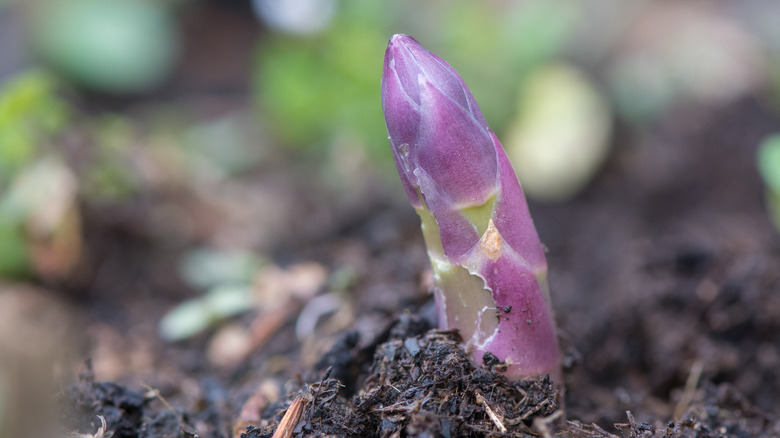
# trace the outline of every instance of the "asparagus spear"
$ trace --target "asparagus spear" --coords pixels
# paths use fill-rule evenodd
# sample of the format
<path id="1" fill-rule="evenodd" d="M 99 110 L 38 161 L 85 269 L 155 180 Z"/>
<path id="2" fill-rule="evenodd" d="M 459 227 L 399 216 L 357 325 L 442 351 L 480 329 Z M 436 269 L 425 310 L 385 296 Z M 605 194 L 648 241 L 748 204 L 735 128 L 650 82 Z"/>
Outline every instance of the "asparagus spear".
<path id="1" fill-rule="evenodd" d="M 458 329 L 477 362 L 489 351 L 508 364 L 506 376 L 514 380 L 549 374 L 555 379 L 560 379 L 560 358 L 547 284 L 547 266 L 543 247 L 535 230 L 522 189 L 499 141 L 489 128 L 474 98 L 462 79 L 451 66 L 407 35 L 392 36 L 386 51 L 382 83 L 382 103 L 389 137 L 398 171 L 409 200 L 420 216 L 423 233 L 434 274 L 436 299 L 441 329 Z"/>

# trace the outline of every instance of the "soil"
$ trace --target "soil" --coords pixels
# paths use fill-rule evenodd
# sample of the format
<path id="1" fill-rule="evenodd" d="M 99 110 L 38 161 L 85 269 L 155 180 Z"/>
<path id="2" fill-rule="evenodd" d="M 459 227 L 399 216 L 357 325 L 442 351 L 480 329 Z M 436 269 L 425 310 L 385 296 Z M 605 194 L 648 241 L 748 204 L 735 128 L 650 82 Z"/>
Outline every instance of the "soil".
<path id="1" fill-rule="evenodd" d="M 779 124 L 757 100 L 750 98 L 697 118 L 682 116 L 668 122 L 638 146 L 619 146 L 604 172 L 581 197 L 565 205 L 531 205 L 541 238 L 548 245 L 552 292 L 566 357 L 566 399 L 561 401 L 547 378 L 510 384 L 500 374 L 500 363 L 488 356 L 480 366 L 470 363 L 455 334 L 436 330 L 426 279 L 427 266 L 415 216 L 401 204 L 377 205 L 368 213 L 308 241 L 282 245 L 276 254 L 291 261 L 313 259 L 334 270 L 344 260 L 361 260 L 360 279 L 353 289 L 354 322 L 316 342 L 317 359 L 312 362 L 294 339 L 292 317 L 271 336 L 267 344 L 228 369 L 211 366 L 205 356 L 209 335 L 175 345 L 150 342 L 155 372 L 122 377 L 125 383 L 97 382 L 87 367 L 80 381 L 63 392 L 67 430 L 99 434 L 99 415 L 115 437 L 189 436 L 212 437 L 270 437 L 279 428 L 291 436 L 583 436 L 679 437 L 742 436 L 780 436 L 780 240 L 764 213 L 761 184 L 753 166 L 754 144 Z M 82 303 L 97 322 L 123 328 L 155 324 L 138 320 L 160 313 L 146 311 L 173 297 L 148 292 L 131 298 L 133 309 L 122 321 L 105 315 L 127 297 L 108 296 Z M 152 252 L 164 260 L 175 255 L 136 235 L 130 240 L 121 226 L 105 222 L 92 224 L 102 231 L 101 241 L 124 246 L 123 260 Z M 164 287 L 166 277 L 157 260 L 136 266 L 147 287 Z M 117 262 L 111 278 L 127 278 L 123 263 Z M 277 384 L 276 400 L 267 387 Z"/>
<path id="2" fill-rule="evenodd" d="M 379 437 L 497 437 L 501 436 L 644 437 L 780 437 L 780 236 L 766 217 L 762 186 L 754 165 L 755 148 L 761 138 L 780 128 L 780 121 L 759 97 L 750 96 L 721 108 L 680 108 L 640 134 L 620 127 L 611 160 L 585 192 L 572 201 L 554 205 L 530 204 L 541 239 L 547 245 L 551 292 L 565 358 L 565 396 L 548 378 L 508 383 L 496 358 L 485 357 L 482 364 L 473 364 L 458 343 L 458 333 L 437 331 L 430 289 L 430 275 L 417 217 L 392 188 L 370 183 L 352 203 L 321 190 L 303 165 L 257 176 L 258 182 L 287 187 L 284 195 L 297 200 L 289 219 L 295 228 L 270 240 L 268 257 L 284 269 L 313 262 L 327 269 L 331 283 L 350 266 L 346 318 L 339 310 L 323 316 L 315 332 L 304 341 L 296 340 L 296 317 L 313 297 L 293 299 L 275 315 L 254 311 L 184 342 L 166 343 L 156 335 L 157 323 L 166 310 L 194 294 L 176 275 L 176 262 L 196 241 L 183 241 L 176 225 L 149 211 L 165 211 L 167 205 L 204 216 L 189 224 L 193 236 L 217 220 L 177 193 L 142 196 L 120 206 L 84 206 L 85 244 L 91 267 L 83 279 L 53 287 L 68 291 L 62 298 L 78 313 L 76 368 L 61 371 L 72 383 L 59 391 L 60 421 L 66 432 L 94 438 L 330 436 Z M 244 333 L 259 327 L 266 331 L 247 353 L 237 356 L 215 347 L 214 339 L 236 328 Z"/>

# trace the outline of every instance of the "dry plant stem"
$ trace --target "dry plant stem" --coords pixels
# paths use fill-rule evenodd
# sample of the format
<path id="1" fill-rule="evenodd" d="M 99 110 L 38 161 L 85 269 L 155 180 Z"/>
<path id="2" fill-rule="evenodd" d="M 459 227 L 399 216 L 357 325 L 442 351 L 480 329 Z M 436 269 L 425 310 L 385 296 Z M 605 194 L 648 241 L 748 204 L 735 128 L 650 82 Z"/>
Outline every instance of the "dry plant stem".
<path id="1" fill-rule="evenodd" d="M 298 423 L 301 417 L 305 403 L 302 396 L 298 395 L 294 400 L 284 415 L 272 437 L 273 438 L 288 438 L 292 437 L 294 430 Z"/>
<path id="2" fill-rule="evenodd" d="M 549 425 L 557 420 L 563 416 L 563 410 L 557 410 L 552 414 L 547 417 L 542 417 L 534 419 L 533 424 L 534 428 L 540 433 L 543 438 L 552 438 L 552 432 Z"/>
<path id="3" fill-rule="evenodd" d="M 190 431 L 194 428 L 192 426 L 187 424 L 182 414 L 178 411 L 161 395 L 159 390 L 150 386 L 143 382 L 140 382 L 141 386 L 147 391 L 147 397 L 152 397 L 157 399 L 164 405 L 166 409 L 174 415 L 179 423 L 179 429 L 183 432 L 191 435 L 195 435 L 195 433 Z"/>
<path id="4" fill-rule="evenodd" d="M 232 429 L 233 434 L 233 438 L 240 438 L 241 434 L 244 433 L 248 425 L 257 426 L 261 419 L 261 413 L 268 404 L 268 401 L 262 391 L 262 386 L 258 386 L 256 389 L 243 405 L 240 411 L 238 418 L 234 421 Z"/>
<path id="5" fill-rule="evenodd" d="M 673 417 L 675 421 L 680 421 L 685 413 L 688 409 L 698 386 L 704 365 L 704 361 L 698 358 L 692 365 L 682 394 L 673 411 Z"/>
<path id="6" fill-rule="evenodd" d="M 482 394 L 477 391 L 475 392 L 476 396 L 477 402 L 484 405 L 489 417 L 496 427 L 501 433 L 506 433 L 507 429 L 504 425 L 503 419 L 498 416 L 490 406 L 486 399 L 482 395 Z"/>
<path id="7" fill-rule="evenodd" d="M 548 374 L 557 382 L 561 382 L 560 357 L 547 286 L 547 267 L 543 249 L 532 222 L 523 192 L 500 143 L 491 131 L 470 91 L 454 69 L 411 37 L 396 34 L 391 39 L 386 52 L 382 82 L 382 101 L 389 137 L 398 171 L 409 200 L 421 218 L 423 232 L 433 269 L 439 324 L 442 329 L 457 329 L 472 352 L 475 362 L 480 363 L 485 352 L 490 352 L 508 364 L 506 375 L 511 379 L 523 379 Z"/>

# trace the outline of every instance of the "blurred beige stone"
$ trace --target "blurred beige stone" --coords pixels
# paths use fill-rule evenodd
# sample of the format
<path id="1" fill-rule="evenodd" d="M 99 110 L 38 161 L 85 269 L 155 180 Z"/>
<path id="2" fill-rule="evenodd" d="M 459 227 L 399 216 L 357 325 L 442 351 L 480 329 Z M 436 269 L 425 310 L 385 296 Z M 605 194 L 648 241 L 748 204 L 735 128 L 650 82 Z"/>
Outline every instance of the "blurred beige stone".
<path id="1" fill-rule="evenodd" d="M 26 285 L 6 284 L 0 283 L 0 436 L 6 437 L 25 436 L 46 436 L 43 432 L 51 432 L 55 420 L 53 398 L 60 391 L 59 378 L 64 373 L 71 342 L 69 333 L 72 328 L 73 319 L 68 308 L 49 292 Z"/>

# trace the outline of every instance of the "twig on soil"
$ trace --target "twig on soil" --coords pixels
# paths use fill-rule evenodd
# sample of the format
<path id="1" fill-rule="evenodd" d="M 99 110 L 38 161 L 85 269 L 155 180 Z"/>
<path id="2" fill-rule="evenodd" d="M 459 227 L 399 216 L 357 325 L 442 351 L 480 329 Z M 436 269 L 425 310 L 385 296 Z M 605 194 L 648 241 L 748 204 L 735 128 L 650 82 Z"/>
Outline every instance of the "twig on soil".
<path id="1" fill-rule="evenodd" d="M 506 433 L 507 429 L 503 423 L 502 419 L 495 413 L 486 400 L 479 391 L 475 391 L 477 403 L 484 405 L 488 415 L 498 429 L 502 433 Z"/>
<path id="2" fill-rule="evenodd" d="M 516 425 L 522 422 L 531 416 L 538 412 L 544 407 L 545 407 L 549 404 L 546 400 L 541 403 L 537 405 L 530 410 L 519 416 L 515 418 L 507 419 L 506 423 L 510 425 Z"/>
<path id="3" fill-rule="evenodd" d="M 316 391 L 313 397 L 309 406 L 306 416 L 309 421 L 311 418 L 311 414 L 315 406 L 317 400 L 319 396 L 323 385 L 325 380 L 329 378 L 333 368 L 332 366 L 329 366 L 324 373 L 319 383 Z"/>
<path id="4" fill-rule="evenodd" d="M 419 399 L 415 400 L 412 404 L 397 403 L 384 407 L 371 409 L 375 412 L 403 412 L 407 413 L 414 412 L 419 412 L 420 408 L 431 399 L 431 395 L 429 392 L 423 399 Z"/>
<path id="5" fill-rule="evenodd" d="M 630 410 L 625 412 L 630 423 L 618 423 L 614 424 L 615 427 L 621 429 L 629 429 L 632 435 L 630 436 L 653 436 L 654 430 L 655 430 L 654 426 L 645 422 L 638 423 Z"/>
<path id="6" fill-rule="evenodd" d="M 521 388 L 516 386 L 516 390 L 522 395 L 522 397 L 518 403 L 518 405 L 521 405 L 526 403 L 528 396 L 527 392 Z"/>
<path id="7" fill-rule="evenodd" d="M 581 423 L 577 421 L 567 421 L 569 428 L 570 432 L 573 431 L 580 432 L 584 435 L 581 436 L 593 436 L 593 431 L 599 434 L 601 438 L 620 438 L 619 436 L 608 432 L 596 424 L 594 423 L 586 426 Z M 579 434 L 574 436 L 580 436 Z"/>
<path id="8" fill-rule="evenodd" d="M 143 382 L 139 382 L 142 387 L 149 393 L 146 397 L 150 396 L 159 400 L 165 407 L 169 411 L 174 414 L 179 424 L 179 427 L 181 431 L 190 435 L 191 436 L 197 436 L 197 434 L 186 429 L 193 429 L 191 425 L 188 425 L 185 421 L 183 416 L 161 395 L 159 390 L 152 387 L 148 385 Z"/>
<path id="9" fill-rule="evenodd" d="M 171 412 L 175 415 L 181 423 L 182 418 L 181 416 L 166 399 L 162 396 L 158 390 L 148 385 L 141 381 L 140 384 L 148 393 L 147 397 L 152 396 L 149 398 L 156 398 Z"/>
<path id="10" fill-rule="evenodd" d="M 300 420 L 304 405 L 304 401 L 301 395 L 298 395 L 293 401 L 280 422 L 272 437 L 273 438 L 290 438 L 293 434 L 295 428 Z"/>
<path id="11" fill-rule="evenodd" d="M 252 353 L 260 348 L 290 319 L 300 310 L 301 304 L 296 300 L 291 298 L 281 308 L 266 312 L 260 313 L 255 319 L 250 327 L 251 343 L 236 363 L 241 363 L 247 359 Z"/>
<path id="12" fill-rule="evenodd" d="M 704 363 L 701 359 L 697 359 L 692 365 L 684 389 L 684 391 L 674 409 L 673 414 L 674 421 L 680 421 L 682 417 L 688 409 L 698 386 L 703 369 Z"/>
<path id="13" fill-rule="evenodd" d="M 546 417 L 538 417 L 534 419 L 533 424 L 533 428 L 537 430 L 541 434 L 543 438 L 552 438 L 552 433 L 548 425 L 559 419 L 563 414 L 563 410 L 559 409 L 552 414 Z"/>
<path id="14" fill-rule="evenodd" d="M 254 392 L 246 401 L 242 407 L 237 420 L 234 422 L 233 429 L 233 438 L 239 438 L 249 424 L 250 425 L 257 426 L 262 418 L 260 414 L 268 403 L 268 401 L 262 391 L 262 384 Z"/>

